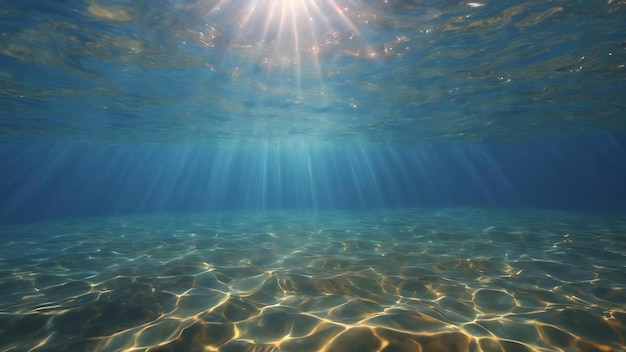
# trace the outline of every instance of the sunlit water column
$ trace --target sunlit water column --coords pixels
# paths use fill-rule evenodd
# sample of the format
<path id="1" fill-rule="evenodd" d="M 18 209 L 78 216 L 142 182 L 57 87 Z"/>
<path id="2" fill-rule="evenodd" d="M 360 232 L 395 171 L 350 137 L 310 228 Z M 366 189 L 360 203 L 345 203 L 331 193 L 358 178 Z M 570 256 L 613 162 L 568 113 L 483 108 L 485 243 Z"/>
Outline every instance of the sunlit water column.
<path id="1" fill-rule="evenodd" d="M 367 207 L 380 203 L 381 196 L 378 181 L 378 165 L 373 164 L 383 159 L 371 155 L 363 146 L 334 145 L 317 142 L 277 141 L 267 141 L 262 143 L 237 147 L 219 147 L 209 168 L 208 181 L 209 185 L 207 195 L 211 208 L 219 208 L 231 206 L 254 209 L 287 208 L 312 209 L 324 208 Z"/>

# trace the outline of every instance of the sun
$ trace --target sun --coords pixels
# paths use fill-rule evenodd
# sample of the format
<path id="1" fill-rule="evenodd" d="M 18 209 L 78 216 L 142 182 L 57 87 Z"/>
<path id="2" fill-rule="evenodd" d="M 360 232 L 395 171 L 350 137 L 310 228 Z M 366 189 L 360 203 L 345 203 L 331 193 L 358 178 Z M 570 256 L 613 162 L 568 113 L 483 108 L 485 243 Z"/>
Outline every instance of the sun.
<path id="1" fill-rule="evenodd" d="M 354 4 L 348 0 L 277 0 L 220 0 L 213 3 L 208 9 L 206 18 L 220 26 L 222 32 L 230 33 L 229 47 L 236 50 L 249 59 L 254 60 L 268 71 L 290 69 L 300 75 L 303 65 L 319 68 L 319 57 L 333 36 L 340 35 L 354 37 L 361 36 L 353 21 L 353 14 L 357 13 Z"/>

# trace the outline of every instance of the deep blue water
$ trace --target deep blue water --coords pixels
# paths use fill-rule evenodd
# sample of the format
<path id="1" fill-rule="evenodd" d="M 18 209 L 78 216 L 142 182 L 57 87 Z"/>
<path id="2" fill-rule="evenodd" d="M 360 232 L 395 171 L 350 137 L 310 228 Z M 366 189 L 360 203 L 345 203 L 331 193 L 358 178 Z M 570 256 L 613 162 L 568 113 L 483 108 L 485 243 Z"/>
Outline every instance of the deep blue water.
<path id="1" fill-rule="evenodd" d="M 150 145 L 110 144 L 101 142 L 47 141 L 8 142 L 1 146 L 2 174 L 0 191 L 3 195 L 0 220 L 7 223 L 52 219 L 58 217 L 166 212 L 293 209 L 325 210 L 342 209 L 370 209 L 392 207 L 478 207 L 533 208 L 574 211 L 619 213 L 626 210 L 626 188 L 622 185 L 626 177 L 626 139 L 620 134 L 598 133 L 588 136 L 574 136 L 530 143 L 482 143 L 443 145 L 363 145 L 303 142 L 252 143 L 244 146 L 209 146 L 171 143 Z"/>
<path id="2" fill-rule="evenodd" d="M 118 0 L 0 1 L 0 351 L 314 351 L 614 351 L 626 349 L 625 275 L 626 249 L 626 4 L 623 0 L 485 1 L 433 0 Z"/>

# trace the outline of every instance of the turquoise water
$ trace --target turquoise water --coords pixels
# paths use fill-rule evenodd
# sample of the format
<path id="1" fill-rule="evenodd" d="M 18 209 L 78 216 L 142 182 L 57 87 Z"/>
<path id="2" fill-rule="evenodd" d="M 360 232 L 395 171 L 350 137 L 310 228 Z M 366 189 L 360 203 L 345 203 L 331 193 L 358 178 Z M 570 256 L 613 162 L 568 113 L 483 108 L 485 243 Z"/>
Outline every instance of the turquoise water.
<path id="1" fill-rule="evenodd" d="M 157 4 L 147 1 L 109 1 L 86 0 L 49 3 L 2 1 L 2 118 L 2 136 L 40 136 L 61 138 L 152 143 L 166 141 L 181 142 L 232 143 L 281 138 L 388 143 L 434 141 L 516 140 L 604 129 L 624 129 L 622 93 L 624 89 L 624 6 L 622 1 L 511 1 L 485 2 L 449 1 L 405 1 L 305 0 L 293 3 L 274 0 L 252 1 L 198 1 L 167 0 Z"/>
<path id="2" fill-rule="evenodd" d="M 197 0 L 131 1 L 124 0 L 0 1 L 0 351 L 618 351 L 626 349 L 626 162 L 626 35 L 625 1 L 517 1 Z"/>

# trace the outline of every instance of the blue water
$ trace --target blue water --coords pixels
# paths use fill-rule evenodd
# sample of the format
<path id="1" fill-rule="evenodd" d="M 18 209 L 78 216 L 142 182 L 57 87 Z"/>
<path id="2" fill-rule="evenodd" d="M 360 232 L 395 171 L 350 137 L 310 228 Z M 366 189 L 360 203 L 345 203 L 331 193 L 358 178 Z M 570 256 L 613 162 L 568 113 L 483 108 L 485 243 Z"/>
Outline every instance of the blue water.
<path id="1" fill-rule="evenodd" d="M 606 133 L 513 144 L 483 143 L 440 145 L 380 145 L 340 144 L 294 141 L 256 142 L 243 145 L 210 146 L 187 143 L 141 144 L 136 145 L 99 142 L 53 141 L 4 142 L 0 154 L 3 166 L 1 189 L 3 195 L 1 219 L 7 223 L 46 220 L 62 217 L 166 212 L 291 209 L 316 210 L 453 206 L 554 209 L 559 210 L 602 212 L 623 212 L 626 208 L 626 188 L 622 185 L 626 177 L 626 142 L 618 135 Z"/>
<path id="2" fill-rule="evenodd" d="M 626 223 L 626 3 L 622 1 L 384 1 L 330 0 L 0 1 L 0 289 L 0 350 L 219 351 L 608 351 L 626 349 L 626 279 Z"/>

